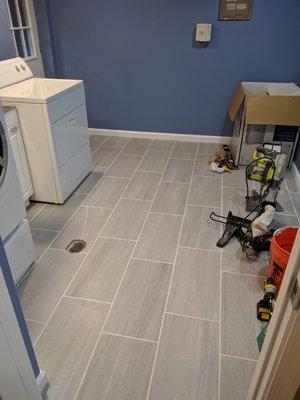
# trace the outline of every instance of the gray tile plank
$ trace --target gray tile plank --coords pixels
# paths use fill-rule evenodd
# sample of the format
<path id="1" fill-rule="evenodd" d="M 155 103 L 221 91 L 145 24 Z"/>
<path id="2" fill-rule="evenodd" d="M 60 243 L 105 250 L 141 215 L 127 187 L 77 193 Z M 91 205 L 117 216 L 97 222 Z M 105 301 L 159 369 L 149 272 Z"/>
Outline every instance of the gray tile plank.
<path id="1" fill-rule="evenodd" d="M 29 222 L 33 219 L 42 208 L 45 207 L 46 204 L 45 203 L 31 202 L 30 201 L 30 205 L 27 207 L 26 212 L 27 213 L 26 217 Z"/>
<path id="2" fill-rule="evenodd" d="M 220 143 L 214 143 L 204 142 L 200 142 L 199 145 L 198 153 L 201 154 L 215 154 L 217 151 L 222 149 L 222 144 Z"/>
<path id="3" fill-rule="evenodd" d="M 171 158 L 185 159 L 189 159 L 194 160 L 195 157 L 197 152 L 198 144 L 199 143 L 187 142 L 176 142 L 172 152 L 171 154 Z"/>
<path id="4" fill-rule="evenodd" d="M 80 193 L 88 195 L 91 192 L 102 177 L 107 169 L 103 168 L 102 167 L 102 171 L 92 171 L 83 181 L 77 188 L 76 191 L 76 193 Z"/>
<path id="5" fill-rule="evenodd" d="M 138 155 L 143 156 L 149 147 L 151 143 L 151 140 L 147 139 L 139 138 L 132 138 L 124 148 L 123 147 L 122 154 Z"/>
<path id="6" fill-rule="evenodd" d="M 89 137 L 91 152 L 92 153 L 107 140 L 107 136 L 97 135 L 90 134 Z"/>
<path id="7" fill-rule="evenodd" d="M 197 205 L 202 205 L 214 207 L 221 207 L 221 180 L 209 177 L 199 176 L 194 176 L 192 179 L 190 193 L 189 192 L 188 204 Z"/>
<path id="8" fill-rule="evenodd" d="M 143 228 L 134 253 L 134 257 L 138 258 L 142 258 L 155 261 L 168 262 L 173 263 L 174 261 L 181 225 L 182 217 L 167 215 L 150 213 Z"/>
<path id="9" fill-rule="evenodd" d="M 85 241 L 87 245 L 81 252 L 85 253 L 89 252 L 95 241 L 109 217 L 111 213 L 112 209 L 100 208 L 87 207 L 83 206 L 78 210 L 74 216 L 70 221 L 64 228 L 51 246 L 51 248 L 61 249 L 65 249 L 69 245 L 72 240 L 76 239 L 80 239 Z"/>
<path id="10" fill-rule="evenodd" d="M 147 214 L 151 203 L 145 201 L 137 200 L 121 199 L 115 210 L 114 210 L 101 235 L 116 238 L 136 240 L 137 239 Z"/>
<path id="11" fill-rule="evenodd" d="M 226 216 L 230 210 L 234 215 L 242 217 L 244 217 L 249 213 L 245 211 L 246 202 L 245 200 L 246 192 L 244 189 L 229 188 L 224 188 L 223 191 L 223 215 Z"/>
<path id="12" fill-rule="evenodd" d="M 23 311 L 26 318 L 43 322 L 47 322 L 52 312 L 77 271 L 84 258 L 83 254 L 73 254 L 59 250 L 49 249 L 45 253 L 35 265 L 31 272 L 18 288 L 19 295 Z"/>
<path id="13" fill-rule="evenodd" d="M 299 222 L 297 216 L 285 215 L 280 213 L 276 213 L 275 217 L 271 225 L 271 228 L 276 229 L 278 229 L 284 226 L 293 226 L 297 227 L 299 226 Z"/>
<path id="14" fill-rule="evenodd" d="M 49 398 L 60 400 L 69 400 L 74 398 L 100 333 L 110 306 L 106 304 L 68 298 L 63 298 L 57 309 L 37 343 L 35 349 L 40 368 L 46 371 L 50 384 L 48 392 Z"/>
<path id="15" fill-rule="evenodd" d="M 149 150 L 166 151 L 171 151 L 173 147 L 175 142 L 173 140 L 169 140 L 157 139 L 158 140 L 153 140 L 153 141 L 149 149 Z"/>
<path id="16" fill-rule="evenodd" d="M 128 143 L 130 139 L 125 137 L 119 137 L 114 136 L 110 137 L 106 140 L 105 145 L 107 147 L 122 148 Z"/>
<path id="17" fill-rule="evenodd" d="M 92 250 L 84 262 L 80 270 L 68 290 L 67 294 L 71 296 L 108 302 L 112 302 L 128 262 L 134 246 L 134 242 L 114 239 L 107 239 L 99 237 Z"/>
<path id="18" fill-rule="evenodd" d="M 222 269 L 223 271 L 240 273 L 243 274 L 258 275 L 263 276 L 266 274 L 266 270 L 268 258 L 267 254 L 264 252 L 259 253 L 255 252 L 252 248 L 247 249 L 247 251 L 243 252 L 240 244 L 237 239 L 233 239 L 223 248 L 222 261 Z"/>
<path id="19" fill-rule="evenodd" d="M 246 190 L 245 169 L 245 167 L 240 166 L 238 170 L 234 170 L 230 173 L 224 173 L 223 176 L 223 186 L 225 187 L 229 187 L 241 189 Z M 251 180 L 248 185 L 251 186 Z"/>
<path id="20" fill-rule="evenodd" d="M 151 208 L 151 211 L 155 212 L 172 214 L 183 215 L 185 208 L 189 185 L 184 183 L 161 182 Z"/>
<path id="21" fill-rule="evenodd" d="M 104 176 L 100 182 L 85 202 L 84 205 L 98 207 L 105 207 L 112 208 L 116 205 L 118 201 L 125 189 L 128 184 L 129 180 L 122 178 L 118 178 L 106 177 Z"/>
<path id="22" fill-rule="evenodd" d="M 109 335 L 102 335 L 99 342 L 76 400 L 145 400 L 150 378 L 156 347 L 155 343 L 148 342 Z"/>
<path id="23" fill-rule="evenodd" d="M 45 208 L 31 220 L 30 225 L 33 228 L 56 230 L 58 231 L 62 229 L 75 212 L 80 206 L 86 198 L 86 195 L 80 194 L 75 193 L 62 205 L 47 204 Z"/>
<path id="24" fill-rule="evenodd" d="M 136 171 L 134 175 L 123 196 L 125 198 L 131 198 L 143 200 L 147 200 L 151 201 L 153 198 L 156 191 L 161 178 L 161 174 L 159 173 Z"/>
<path id="25" fill-rule="evenodd" d="M 210 171 L 210 167 L 208 162 L 210 157 L 209 155 L 203 154 L 198 154 L 196 158 L 194 171 L 193 174 L 196 175 L 214 177 L 220 179 L 221 179 L 221 175 L 217 173 Z"/>
<path id="26" fill-rule="evenodd" d="M 248 392 L 254 371 L 255 370 L 256 362 L 240 359 L 229 357 L 221 356 L 221 370 L 220 393 L 220 400 L 245 400 Z"/>
<path id="27" fill-rule="evenodd" d="M 58 232 L 43 230 L 39 229 L 31 228 L 31 232 L 33 240 L 36 253 L 36 258 L 38 259 L 45 250 L 49 247 L 51 243 L 58 234 Z"/>
<path id="28" fill-rule="evenodd" d="M 263 295 L 263 290 L 262 290 L 264 279 L 250 276 L 228 273 L 223 271 L 222 278 L 222 309 L 221 314 L 222 318 L 221 327 L 221 353 L 256 360 L 259 354 L 258 347 L 256 339 L 262 328 L 262 324 L 256 319 L 256 305 Z"/>
<path id="29" fill-rule="evenodd" d="M 279 192 L 277 197 L 277 201 L 279 202 L 283 209 L 283 211 L 281 212 L 288 214 L 295 215 L 295 211 L 293 203 L 289 194 L 287 190 L 287 188 L 285 184 L 282 184 Z"/>
<path id="30" fill-rule="evenodd" d="M 291 193 L 291 197 L 295 207 L 297 213 L 299 218 L 300 218 L 300 193 Z"/>
<path id="31" fill-rule="evenodd" d="M 300 182 L 296 175 L 291 171 L 287 171 L 286 173 L 285 180 L 290 191 L 291 192 L 295 192 L 300 193 Z"/>
<path id="32" fill-rule="evenodd" d="M 106 147 L 102 146 L 92 154 L 92 164 L 98 166 L 105 167 L 109 167 L 120 152 L 120 149 L 116 148 Z"/>
<path id="33" fill-rule="evenodd" d="M 111 176 L 127 178 L 131 178 L 142 158 L 143 157 L 132 155 L 119 155 L 112 165 L 108 170 L 106 173 L 107 176 Z"/>
<path id="34" fill-rule="evenodd" d="M 220 215 L 220 209 L 216 208 L 188 206 L 186 212 L 184 219 L 182 232 L 180 240 L 180 245 L 186 247 L 190 247 L 197 248 L 201 249 L 219 251 L 219 249 L 216 245 L 216 243 L 221 236 L 221 224 L 211 221 L 209 216 L 211 212 L 215 212 Z"/>
<path id="35" fill-rule="evenodd" d="M 44 329 L 45 324 L 40 322 L 26 320 L 26 323 L 30 338 L 33 345 L 37 339 L 42 331 L 43 327 Z"/>
<path id="36" fill-rule="evenodd" d="M 220 314 L 220 254 L 212 252 L 191 249 L 179 248 L 175 265 L 167 311 L 180 314 L 214 320 L 218 321 Z"/>
<path id="37" fill-rule="evenodd" d="M 162 178 L 163 181 L 180 182 L 189 184 L 193 169 L 193 163 L 195 163 L 191 160 L 174 159 L 170 159 L 168 163 L 165 171 Z"/>
<path id="38" fill-rule="evenodd" d="M 131 260 L 107 321 L 104 328 L 106 332 L 150 340 L 158 340 L 159 333 L 162 321 L 172 270 L 172 266 L 169 264 L 139 260 Z"/>
<path id="39" fill-rule="evenodd" d="M 169 158 L 169 153 L 165 152 L 157 151 L 148 151 L 146 155 L 144 157 L 138 169 L 139 170 L 155 172 L 163 172 Z"/>
<path id="40" fill-rule="evenodd" d="M 219 324 L 212 322 L 180 317 L 171 315 L 166 315 L 159 347 L 150 393 L 149 400 L 167 400 L 182 399 L 197 400 L 201 399 L 210 400 L 216 400 L 218 395 L 219 354 L 218 355 Z"/>

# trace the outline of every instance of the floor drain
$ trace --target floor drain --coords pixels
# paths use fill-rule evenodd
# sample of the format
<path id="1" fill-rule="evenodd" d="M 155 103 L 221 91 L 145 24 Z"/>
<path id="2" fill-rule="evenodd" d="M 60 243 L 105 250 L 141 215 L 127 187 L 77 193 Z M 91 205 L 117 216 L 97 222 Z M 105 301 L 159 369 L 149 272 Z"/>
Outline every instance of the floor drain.
<path id="1" fill-rule="evenodd" d="M 70 242 L 70 243 L 66 248 L 66 250 L 72 253 L 78 253 L 82 251 L 86 246 L 86 242 L 82 240 L 76 239 L 75 239 Z"/>

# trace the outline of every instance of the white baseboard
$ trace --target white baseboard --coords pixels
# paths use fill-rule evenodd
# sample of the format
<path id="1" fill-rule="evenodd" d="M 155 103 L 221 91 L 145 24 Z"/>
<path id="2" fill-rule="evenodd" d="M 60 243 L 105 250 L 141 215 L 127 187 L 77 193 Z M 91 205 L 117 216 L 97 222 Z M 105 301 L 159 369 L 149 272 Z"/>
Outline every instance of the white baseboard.
<path id="1" fill-rule="evenodd" d="M 39 375 L 37 376 L 36 381 L 37 385 L 42 396 L 46 396 L 45 395 L 49 387 L 49 384 L 46 373 L 45 371 L 40 371 Z"/>
<path id="2" fill-rule="evenodd" d="M 133 138 L 161 139 L 165 139 L 181 141 L 202 142 L 220 143 L 227 144 L 231 144 L 232 138 L 229 136 L 218 136 L 202 135 L 194 134 L 196 135 L 186 134 L 167 133 L 151 132 L 135 131 L 113 130 L 89 128 L 89 134 L 99 135 L 104 136 L 113 136 Z"/>
<path id="3" fill-rule="evenodd" d="M 293 174 L 299 182 L 300 185 L 300 173 L 295 163 L 296 162 L 293 162 L 291 168 L 291 170 Z"/>

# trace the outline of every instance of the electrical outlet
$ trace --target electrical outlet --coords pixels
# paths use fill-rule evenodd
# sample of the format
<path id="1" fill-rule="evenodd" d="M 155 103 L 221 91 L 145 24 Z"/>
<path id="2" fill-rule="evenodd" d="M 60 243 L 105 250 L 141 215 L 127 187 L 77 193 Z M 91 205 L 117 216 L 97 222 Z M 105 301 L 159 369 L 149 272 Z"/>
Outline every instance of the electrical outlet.
<path id="1" fill-rule="evenodd" d="M 211 40 L 211 36 L 212 24 L 204 23 L 198 23 L 196 27 L 196 36 L 195 40 L 199 42 L 208 42 Z"/>

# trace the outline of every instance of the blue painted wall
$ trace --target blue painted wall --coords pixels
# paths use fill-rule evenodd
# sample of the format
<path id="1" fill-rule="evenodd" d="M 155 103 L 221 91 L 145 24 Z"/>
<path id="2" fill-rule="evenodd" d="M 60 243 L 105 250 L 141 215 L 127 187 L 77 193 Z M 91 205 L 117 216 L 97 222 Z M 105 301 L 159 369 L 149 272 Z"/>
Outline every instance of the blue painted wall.
<path id="1" fill-rule="evenodd" d="M 16 56 L 16 53 L 14 45 L 12 36 L 10 30 L 10 26 L 9 19 L 6 2 L 5 0 L 0 0 L 0 60 L 2 60 L 12 58 Z"/>
<path id="2" fill-rule="evenodd" d="M 217 20 L 219 0 L 89 0 L 85 2 L 78 0 L 48 0 L 50 12 L 58 77 L 83 78 L 86 82 L 89 123 L 91 127 L 116 129 L 221 135 L 230 134 L 230 127 L 226 120 L 228 104 L 238 83 L 243 80 L 300 81 L 300 0 L 255 0 L 252 22 L 222 22 Z M 197 22 L 213 22 L 212 41 L 208 48 L 198 49 L 193 41 L 193 29 Z"/>

